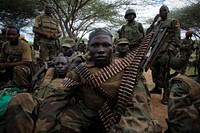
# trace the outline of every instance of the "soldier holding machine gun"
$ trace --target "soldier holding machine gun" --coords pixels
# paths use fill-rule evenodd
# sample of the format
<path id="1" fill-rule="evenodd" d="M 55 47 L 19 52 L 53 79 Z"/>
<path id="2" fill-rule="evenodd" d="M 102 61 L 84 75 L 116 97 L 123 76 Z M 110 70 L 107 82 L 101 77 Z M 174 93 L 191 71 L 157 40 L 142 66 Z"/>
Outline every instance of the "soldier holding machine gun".
<path id="1" fill-rule="evenodd" d="M 170 59 L 174 58 L 178 52 L 178 50 L 177 50 L 180 45 L 180 27 L 178 21 L 173 19 L 169 19 L 167 16 L 169 12 L 169 10 L 167 6 L 163 5 L 160 9 L 159 12 L 158 16 L 157 14 L 151 26 L 147 29 L 147 33 L 151 32 L 151 31 L 155 32 L 156 29 L 160 28 L 158 35 L 155 40 L 157 42 L 165 31 L 168 35 L 168 36 L 163 42 L 160 50 L 156 58 L 153 62 L 151 61 L 152 64 L 151 64 L 150 68 L 152 72 L 153 82 L 155 83 L 155 87 L 149 92 L 152 93 L 162 94 L 161 88 L 164 88 L 164 91 L 162 101 L 160 101 L 164 104 L 167 104 L 168 100 L 168 90 L 170 75 L 170 67 L 171 69 L 170 63 Z M 161 25 L 163 26 L 159 27 L 161 23 L 163 24 Z M 179 64 L 180 66 L 182 65 L 180 64 Z"/>

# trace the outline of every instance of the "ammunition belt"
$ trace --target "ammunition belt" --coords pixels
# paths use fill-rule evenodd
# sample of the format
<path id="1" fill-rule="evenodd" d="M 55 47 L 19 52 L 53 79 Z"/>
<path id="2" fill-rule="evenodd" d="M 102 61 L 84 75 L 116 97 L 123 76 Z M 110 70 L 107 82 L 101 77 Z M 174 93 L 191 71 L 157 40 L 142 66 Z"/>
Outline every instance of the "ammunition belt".
<path id="1" fill-rule="evenodd" d="M 141 61 L 146 53 L 147 47 L 149 43 L 152 34 L 150 34 L 150 35 L 146 37 L 139 47 L 134 51 L 129 53 L 125 58 L 123 58 L 121 62 L 117 62 L 113 63 L 110 65 L 101 69 L 94 74 L 92 76 L 91 74 L 87 68 L 82 64 L 81 64 L 75 68 L 82 80 L 83 84 L 85 84 L 89 88 L 93 89 L 107 99 L 103 106 L 99 111 L 99 115 L 106 130 L 108 132 L 113 125 L 117 123 L 125 109 L 132 93 L 133 93 L 133 89 L 135 85 L 138 72 L 140 71 L 139 68 Z M 101 84 L 118 73 L 122 70 L 124 70 L 125 68 L 125 72 L 122 79 L 119 90 L 118 100 L 113 98 L 113 96 L 109 95 L 105 90 L 98 86 Z M 110 107 L 110 104 L 113 100 L 115 104 L 117 102 L 114 112 L 112 107 Z M 71 86 L 72 82 L 71 84 L 67 83 L 68 84 L 64 84 L 64 86 Z"/>
<path id="2" fill-rule="evenodd" d="M 127 55 L 133 59 L 131 59 L 132 61 L 130 67 L 129 67 L 126 69 L 121 82 L 119 90 L 118 99 L 117 104 L 114 110 L 114 111 L 109 107 L 109 103 L 108 99 L 104 104 L 103 107 L 99 110 L 99 114 L 105 128 L 106 132 L 109 132 L 112 127 L 113 126 L 117 123 L 118 123 L 121 117 L 122 113 L 123 113 L 134 90 L 133 90 L 135 86 L 138 73 L 140 72 L 140 66 L 139 66 L 147 51 L 147 48 L 151 38 L 152 34 L 149 34 L 144 40 L 141 44 L 135 51 L 136 52 L 132 53 L 134 56 L 135 57 Z M 127 58 L 129 57 L 124 57 Z"/>
<path id="3" fill-rule="evenodd" d="M 81 84 L 81 83 L 73 80 L 69 78 L 65 77 L 63 81 L 62 80 L 63 87 L 68 87 Z"/>

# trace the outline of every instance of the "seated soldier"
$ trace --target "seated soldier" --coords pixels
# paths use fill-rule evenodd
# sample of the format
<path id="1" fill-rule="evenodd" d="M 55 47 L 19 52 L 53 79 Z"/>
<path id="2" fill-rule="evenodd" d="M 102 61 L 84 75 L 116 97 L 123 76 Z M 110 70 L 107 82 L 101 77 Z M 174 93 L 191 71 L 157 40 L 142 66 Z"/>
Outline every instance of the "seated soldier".
<path id="1" fill-rule="evenodd" d="M 49 68 L 48 69 L 41 83 L 34 86 L 34 90 L 33 95 L 37 97 L 38 98 L 44 98 L 50 94 L 56 91 L 58 90 L 56 89 L 60 89 L 62 88 L 61 84 L 60 84 L 65 76 L 66 76 L 67 72 L 64 68 L 69 64 L 69 59 L 63 56 L 59 56 L 54 59 L 54 66 Z"/>
<path id="2" fill-rule="evenodd" d="M 5 126 L 9 128 L 5 128 L 4 132 L 11 133 L 12 133 L 16 132 L 21 133 L 24 131 L 24 133 L 29 133 L 33 132 L 34 122 L 36 120 L 37 116 L 37 111 L 42 103 L 42 99 L 43 99 L 49 95 L 56 92 L 57 91 L 62 91 L 62 83 L 63 79 L 66 75 L 66 71 L 64 70 L 64 66 L 68 64 L 68 60 L 63 56 L 59 56 L 55 58 L 55 60 L 54 67 L 49 68 L 44 78 L 44 81 L 40 84 L 41 85 L 34 88 L 36 89 L 33 94 L 33 95 L 29 93 L 20 93 L 14 96 L 8 105 L 7 110 L 13 111 L 15 111 L 11 114 L 8 114 L 11 112 L 7 111 L 5 114 Z M 32 115 L 31 119 L 25 116 L 29 115 L 28 116 Z M 15 126 L 19 128 L 16 129 Z M 21 117 L 20 118 L 20 119 L 17 118 Z"/>
<path id="3" fill-rule="evenodd" d="M 6 29 L 6 35 L 7 41 L 3 44 L 0 56 L 0 68 L 2 72 L 0 76 L 4 78 L 2 79 L 9 79 L 6 81 L 10 80 L 12 83 L 13 84 L 25 90 L 26 90 L 28 85 L 30 84 L 31 72 L 30 68 L 30 64 L 32 61 L 31 49 L 30 45 L 26 42 L 22 40 L 19 39 L 20 33 L 19 35 L 19 30 L 17 27 L 13 26 L 8 26 Z"/>

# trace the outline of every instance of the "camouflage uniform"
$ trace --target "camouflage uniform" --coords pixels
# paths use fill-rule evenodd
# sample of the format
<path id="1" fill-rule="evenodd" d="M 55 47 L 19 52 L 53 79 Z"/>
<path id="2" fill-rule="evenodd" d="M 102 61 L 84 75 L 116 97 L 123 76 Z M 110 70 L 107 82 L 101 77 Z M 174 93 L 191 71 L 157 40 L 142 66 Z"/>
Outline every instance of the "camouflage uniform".
<path id="1" fill-rule="evenodd" d="M 18 45 L 10 45 L 10 43 L 9 42 L 5 42 L 2 47 L 2 49 L 0 59 L 1 62 L 9 62 L 9 63 L 21 61 L 30 61 L 31 63 L 32 59 L 31 52 L 31 48 L 29 44 L 22 40 L 19 40 Z M 12 79 L 13 83 L 19 86 L 24 85 L 29 85 L 30 79 L 30 75 L 31 73 L 30 68 L 29 66 L 19 65 L 20 66 L 16 66 L 13 68 L 8 68 L 8 69 L 5 76 L 7 76 Z"/>
<path id="2" fill-rule="evenodd" d="M 82 79 L 78 72 L 77 68 L 67 74 L 65 81 L 72 83 L 72 86 L 65 88 L 65 92 L 61 93 L 56 93 L 45 99 L 44 103 L 41 108 L 39 114 L 37 122 L 35 131 L 36 133 L 43 132 L 69 132 L 67 133 L 76 132 L 98 132 L 102 133 L 105 132 L 102 124 L 99 118 L 98 112 L 104 104 L 106 100 L 102 95 L 98 93 L 93 89 L 91 89 L 85 82 L 84 84 L 85 79 Z M 125 132 L 136 133 L 155 132 L 159 129 L 157 122 L 153 116 L 150 104 L 150 99 L 146 98 L 149 97 L 146 89 L 145 91 L 144 85 L 139 78 L 134 89 L 134 94 L 131 95 L 130 103 L 123 114 L 118 124 L 113 127 L 109 132 Z M 100 85 L 107 93 L 111 95 L 115 98 L 118 96 L 118 91 L 124 72 L 125 71 L 120 71 L 119 73 L 110 78 L 105 82 Z M 91 62 L 89 62 L 80 64 L 87 68 L 91 74 L 95 74 L 99 69 Z M 75 99 L 76 102 L 72 103 L 71 99 Z"/>
<path id="3" fill-rule="evenodd" d="M 21 93 L 14 96 L 8 105 L 5 114 L 5 125 L 4 132 L 7 133 L 30 133 L 34 132 L 35 125 L 35 121 L 36 121 L 38 115 L 38 111 L 42 103 L 42 100 L 49 95 L 58 91 L 61 91 L 62 86 L 61 82 L 63 81 L 63 78 L 53 78 L 54 72 L 55 71 L 54 68 L 49 68 L 44 78 L 44 80 L 39 87 L 34 88 L 37 89 L 33 94 L 33 95 L 29 93 Z"/>
<path id="4" fill-rule="evenodd" d="M 168 105 L 168 119 L 169 117 L 168 126 L 168 132 L 171 133 L 199 133 L 200 131 L 200 104 L 200 92 L 200 77 L 196 77 L 196 79 L 192 79 L 191 77 L 182 76 L 178 76 L 171 80 L 171 82 L 170 93 Z"/>
<path id="5" fill-rule="evenodd" d="M 177 20 L 172 19 L 168 19 L 166 20 L 165 20 L 163 25 L 162 28 L 162 29 L 167 28 L 169 36 L 165 43 L 166 44 L 163 44 L 161 49 L 151 68 L 152 72 L 153 81 L 154 83 L 159 85 L 159 87 L 163 87 L 164 88 L 166 84 L 167 83 L 162 81 L 167 81 L 168 83 L 169 77 L 169 73 L 170 69 L 169 62 L 170 56 L 171 54 L 175 56 L 178 52 L 178 49 L 180 45 L 180 33 L 179 24 Z M 159 23 L 159 21 L 156 26 L 153 28 L 155 29 L 158 27 Z M 159 34 L 161 34 L 162 30 L 161 29 Z"/>
<path id="6" fill-rule="evenodd" d="M 188 62 L 189 62 L 189 59 L 192 53 L 192 51 L 194 48 L 194 41 L 192 39 L 188 38 L 185 38 L 181 40 L 180 54 L 181 58 L 185 59 L 187 62 L 184 68 L 183 67 L 180 71 L 181 74 L 184 74 L 186 70 Z"/>
<path id="7" fill-rule="evenodd" d="M 58 55 L 60 47 L 59 40 L 49 39 L 47 37 L 36 34 L 35 37 L 35 44 L 33 45 L 38 45 L 40 49 L 40 57 L 43 61 L 47 61 L 51 60 Z M 34 27 L 38 28 L 44 32 L 51 35 L 60 33 L 61 31 L 60 25 L 58 20 L 53 18 L 52 16 L 48 16 L 44 14 L 40 15 L 38 15 L 35 20 Z"/>
<path id="8" fill-rule="evenodd" d="M 125 25 L 123 25 L 120 31 L 119 38 L 124 38 L 128 39 L 128 40 L 130 44 L 129 46 L 131 50 L 133 50 L 137 48 L 142 41 L 142 40 L 144 37 L 144 30 L 142 24 L 140 22 L 134 21 L 134 22 L 129 24 L 129 23 Z"/>

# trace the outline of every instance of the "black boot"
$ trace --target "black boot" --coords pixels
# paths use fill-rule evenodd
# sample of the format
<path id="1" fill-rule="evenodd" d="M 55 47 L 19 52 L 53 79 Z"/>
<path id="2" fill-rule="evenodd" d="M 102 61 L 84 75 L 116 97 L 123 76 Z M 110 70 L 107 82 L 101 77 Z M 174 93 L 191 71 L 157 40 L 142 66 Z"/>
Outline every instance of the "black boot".
<path id="1" fill-rule="evenodd" d="M 161 94 L 162 92 L 161 88 L 157 87 L 159 86 L 157 84 L 152 90 L 151 88 L 150 93 Z"/>

